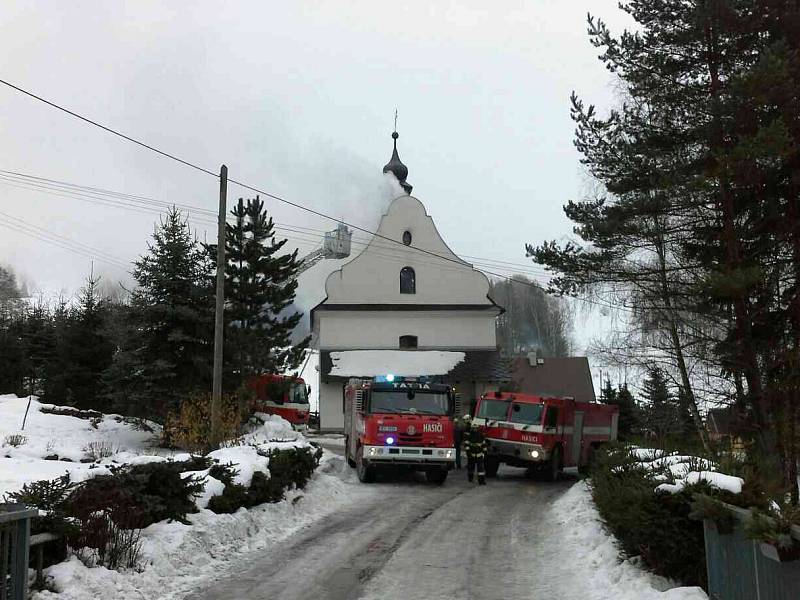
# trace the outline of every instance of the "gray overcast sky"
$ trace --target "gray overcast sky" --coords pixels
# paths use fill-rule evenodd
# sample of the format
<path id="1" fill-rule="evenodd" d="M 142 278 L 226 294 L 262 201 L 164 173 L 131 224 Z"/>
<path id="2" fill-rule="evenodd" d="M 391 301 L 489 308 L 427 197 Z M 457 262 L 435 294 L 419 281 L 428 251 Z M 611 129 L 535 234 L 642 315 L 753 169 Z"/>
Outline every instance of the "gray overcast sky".
<path id="1" fill-rule="evenodd" d="M 523 243 L 567 236 L 571 228 L 560 207 L 569 199 L 580 197 L 588 185 L 572 143 L 573 125 L 569 118 L 569 94 L 573 89 L 602 110 L 614 104 L 614 85 L 586 36 L 586 12 L 602 17 L 615 31 L 632 25 L 615 0 L 530 0 L 515 2 L 225 2 L 6 2 L 0 17 L 0 77 L 214 171 L 225 161 L 232 177 L 358 224 L 373 227 L 382 208 L 380 170 L 390 157 L 394 109 L 399 108 L 399 149 L 416 196 L 423 201 L 447 242 L 458 253 L 526 264 Z M 0 85 L 0 168 L 212 209 L 218 200 L 215 180 L 82 123 Z M 127 262 L 143 251 L 155 217 L 12 187 L 0 182 L 1 211 L 102 250 Z M 89 271 L 89 260 L 0 226 L 0 261 L 8 262 L 40 288 L 74 290 Z M 333 224 L 270 201 L 277 222 L 328 230 Z M 96 262 L 95 268 L 110 278 L 125 277 L 122 270 Z M 229 201 L 249 193 L 231 185 Z M 303 239 L 300 250 L 310 249 L 311 242 Z"/>

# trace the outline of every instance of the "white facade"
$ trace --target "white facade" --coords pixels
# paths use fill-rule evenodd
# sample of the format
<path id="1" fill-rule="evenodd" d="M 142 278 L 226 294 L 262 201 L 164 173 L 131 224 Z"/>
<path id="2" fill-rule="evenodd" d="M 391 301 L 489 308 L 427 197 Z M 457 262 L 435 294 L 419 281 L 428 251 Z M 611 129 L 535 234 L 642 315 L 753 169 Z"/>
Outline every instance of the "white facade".
<path id="1" fill-rule="evenodd" d="M 471 304 L 479 305 L 491 304 L 487 298 L 489 283 L 485 275 L 455 255 L 444 242 L 423 205 L 418 199 L 407 195 L 396 198 L 390 205 L 387 212 L 382 218 L 376 235 L 360 254 L 328 277 L 325 288 L 328 304 Z M 412 267 L 416 273 L 416 294 L 401 294 L 399 288 L 399 271 L 406 266 Z M 411 235 L 411 248 L 402 244 L 403 235 L 407 230 Z M 438 259 L 427 252 L 443 257 Z"/>
<path id="2" fill-rule="evenodd" d="M 315 314 L 315 325 L 319 324 L 318 335 L 320 349 L 343 350 L 370 349 L 398 349 L 400 335 L 409 335 L 417 337 L 419 349 L 446 350 L 457 348 L 467 350 L 483 349 L 492 350 L 496 349 L 494 315 L 487 315 L 482 311 L 373 311 L 355 310 L 351 311 L 333 311 Z"/>
<path id="3" fill-rule="evenodd" d="M 419 199 L 403 194 L 394 200 L 381 220 L 377 233 L 361 253 L 328 276 L 325 286 L 326 299 L 313 310 L 312 317 L 314 336 L 320 352 L 346 350 L 399 349 L 401 336 L 412 337 L 418 350 L 496 350 L 495 318 L 502 310 L 488 298 L 489 284 L 487 277 L 454 254 L 445 243 Z M 327 376 L 320 370 L 320 426 L 326 430 L 343 428 L 343 382 Z M 409 267 L 413 269 L 414 293 L 401 293 L 400 271 Z"/>

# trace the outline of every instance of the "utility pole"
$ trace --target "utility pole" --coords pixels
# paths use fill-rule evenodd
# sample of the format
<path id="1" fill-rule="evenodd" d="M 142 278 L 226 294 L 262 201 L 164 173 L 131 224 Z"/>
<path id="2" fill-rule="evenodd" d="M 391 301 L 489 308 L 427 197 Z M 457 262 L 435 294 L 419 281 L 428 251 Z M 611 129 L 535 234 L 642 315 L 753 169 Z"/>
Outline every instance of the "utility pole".
<path id="1" fill-rule="evenodd" d="M 223 345 L 224 323 L 224 284 L 226 231 L 227 167 L 222 165 L 220 171 L 220 177 L 217 253 L 215 323 L 214 338 L 213 379 L 211 405 L 211 444 L 216 445 L 221 441 L 220 413 L 222 390 Z"/>

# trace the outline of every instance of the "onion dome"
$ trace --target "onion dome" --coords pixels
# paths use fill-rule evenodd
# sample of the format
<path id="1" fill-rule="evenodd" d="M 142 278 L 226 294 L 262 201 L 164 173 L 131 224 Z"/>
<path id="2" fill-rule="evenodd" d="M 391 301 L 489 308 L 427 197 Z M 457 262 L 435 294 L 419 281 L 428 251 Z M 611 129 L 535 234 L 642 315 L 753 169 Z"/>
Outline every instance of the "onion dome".
<path id="1" fill-rule="evenodd" d="M 394 141 L 394 149 L 390 160 L 383 168 L 383 173 L 392 172 L 395 176 L 400 184 L 407 194 L 411 194 L 413 187 L 405 181 L 408 175 L 408 169 L 400 160 L 397 149 L 397 141 L 399 134 L 395 131 L 391 134 Z"/>

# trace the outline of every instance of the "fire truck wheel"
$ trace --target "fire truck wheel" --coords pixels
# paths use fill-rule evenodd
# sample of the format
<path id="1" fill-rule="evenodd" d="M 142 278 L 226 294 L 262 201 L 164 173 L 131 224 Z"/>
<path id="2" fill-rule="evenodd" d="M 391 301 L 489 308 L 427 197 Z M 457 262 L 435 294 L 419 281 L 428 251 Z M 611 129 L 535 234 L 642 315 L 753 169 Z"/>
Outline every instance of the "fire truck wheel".
<path id="1" fill-rule="evenodd" d="M 345 439 L 345 449 L 346 459 L 348 464 L 351 468 L 355 468 L 356 466 L 356 462 L 351 457 L 350 459 L 349 450 L 349 437 L 348 435 Z"/>
<path id="2" fill-rule="evenodd" d="M 551 457 L 546 469 L 545 474 L 547 481 L 555 481 L 558 479 L 561 469 L 561 451 L 560 446 L 555 446 L 551 454 Z"/>
<path id="3" fill-rule="evenodd" d="M 448 474 L 448 469 L 438 469 L 436 470 L 432 470 L 426 471 L 426 478 L 429 483 L 438 484 L 440 485 L 444 483 L 447 478 Z"/>
<path id="4" fill-rule="evenodd" d="M 359 481 L 363 483 L 371 483 L 375 480 L 374 469 L 368 466 L 363 459 L 363 447 L 359 447 L 356 454 L 356 470 Z"/>
<path id="5" fill-rule="evenodd" d="M 500 463 L 498 459 L 492 457 L 488 457 L 485 462 L 485 468 L 486 476 L 490 478 L 496 477 L 499 467 Z"/>

